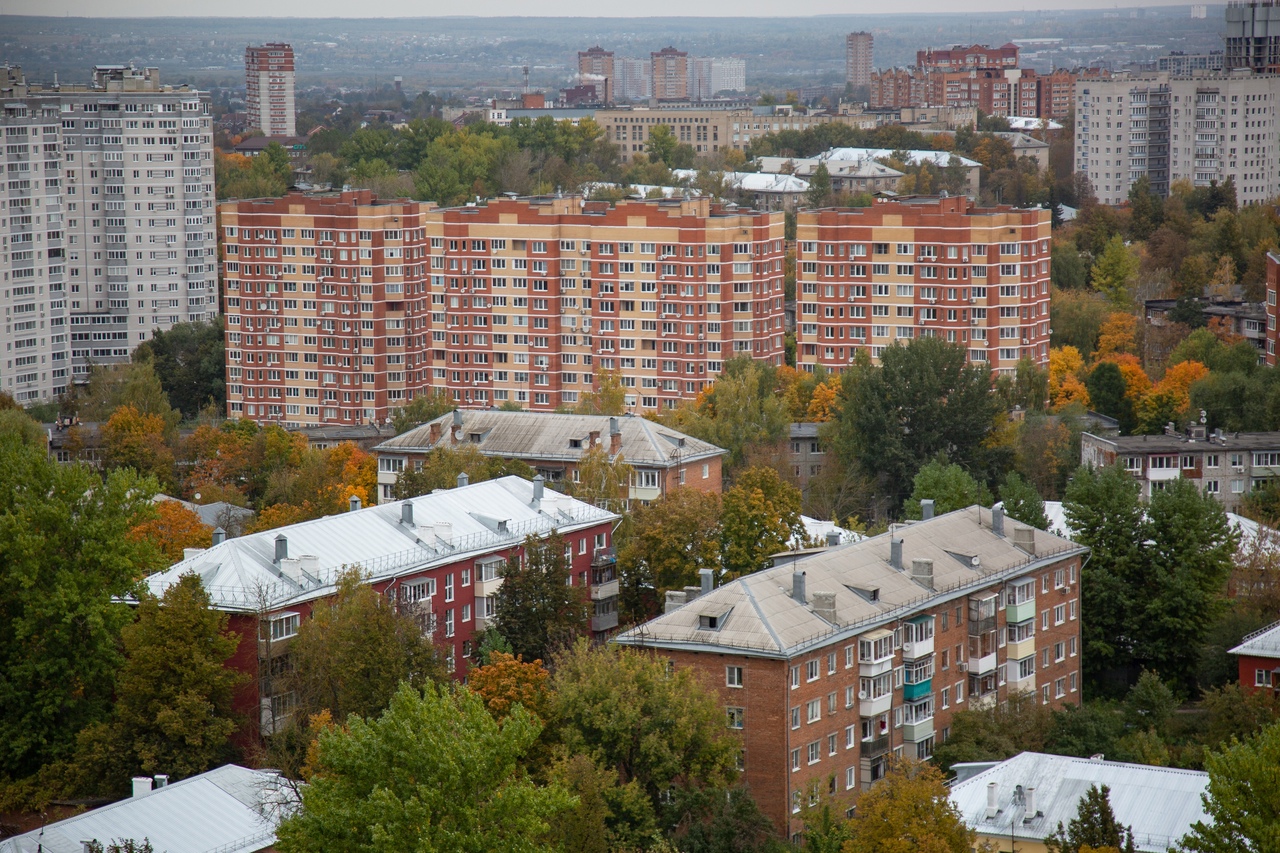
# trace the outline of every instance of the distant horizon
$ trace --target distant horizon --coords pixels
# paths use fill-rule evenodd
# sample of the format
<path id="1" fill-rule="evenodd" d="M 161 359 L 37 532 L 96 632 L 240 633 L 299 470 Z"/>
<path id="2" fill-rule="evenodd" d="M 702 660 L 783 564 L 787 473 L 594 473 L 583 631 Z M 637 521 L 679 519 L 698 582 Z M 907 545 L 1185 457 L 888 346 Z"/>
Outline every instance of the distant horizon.
<path id="1" fill-rule="evenodd" d="M 1113 11 L 1120 12 L 1138 9 L 1188 9 L 1194 5 L 1205 5 L 1210 9 L 1224 9 L 1226 4 L 1169 3 L 1158 0 L 1117 5 L 1111 0 L 1082 0 L 1053 8 L 1027 9 L 1026 0 L 987 0 L 983 7 L 959 10 L 945 0 L 905 0 L 892 12 L 881 10 L 854 11 L 830 7 L 842 6 L 842 0 L 812 0 L 804 5 L 813 10 L 781 15 L 769 0 L 708 0 L 703 4 L 708 11 L 695 15 L 686 14 L 688 4 L 677 0 L 657 0 L 646 9 L 649 14 L 623 15 L 581 14 L 599 8 L 582 0 L 553 0 L 543 6 L 549 14 L 527 15 L 526 4 L 517 0 L 489 0 L 490 12 L 467 14 L 422 14 L 414 0 L 388 0 L 368 5 L 387 9 L 386 13 L 370 14 L 371 7 L 362 8 L 363 15 L 341 14 L 352 5 L 344 0 L 277 0 L 276 6 L 305 6 L 312 14 L 263 15 L 256 0 L 195 0 L 183 8 L 201 10 L 175 15 L 171 3 L 160 0 L 23 0 L 9 0 L 0 18 L 80 18 L 91 20 L 174 19 L 278 20 L 283 21 L 408 19 L 413 20 L 457 20 L 502 18 L 611 20 L 696 19 L 776 18 L 780 19 L 882 17 L 886 15 L 987 14 L 1012 13 L 1035 15 L 1051 12 Z M 668 7 L 679 10 L 671 13 L 653 12 Z"/>

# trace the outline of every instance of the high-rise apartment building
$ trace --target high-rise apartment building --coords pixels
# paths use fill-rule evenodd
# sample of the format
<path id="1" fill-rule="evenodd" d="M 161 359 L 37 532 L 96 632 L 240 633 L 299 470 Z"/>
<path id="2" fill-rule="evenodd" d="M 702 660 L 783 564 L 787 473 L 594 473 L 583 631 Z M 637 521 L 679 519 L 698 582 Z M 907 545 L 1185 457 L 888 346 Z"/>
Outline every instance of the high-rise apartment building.
<path id="1" fill-rule="evenodd" d="M 689 99 L 689 61 L 687 52 L 677 50 L 672 46 L 650 54 L 652 81 L 652 97 L 660 101 L 681 101 Z"/>
<path id="2" fill-rule="evenodd" d="M 856 32 L 846 35 L 846 82 L 854 86 L 869 85 L 874 67 L 873 60 L 873 35 L 868 32 Z"/>
<path id="3" fill-rule="evenodd" d="M 997 373 L 1012 373 L 1020 359 L 1028 358 L 1041 367 L 1048 366 L 1051 214 L 1046 209 L 983 208 L 962 197 L 879 203 L 869 208 L 800 211 L 797 224 L 797 366 L 810 372 L 820 365 L 837 373 L 852 361 L 858 350 L 866 350 L 876 362 L 886 346 L 924 336 L 939 337 L 965 348 L 970 362 L 986 363 Z"/>
<path id="4" fill-rule="evenodd" d="M 218 311 L 211 116 L 208 95 L 185 86 L 162 86 L 157 69 L 138 70 L 124 66 L 97 66 L 91 83 L 47 87 L 26 82 L 19 69 L 10 69 L 3 81 L 7 210 L 10 240 L 4 261 L 6 316 L 2 388 L 24 402 L 52 397 L 65 392 L 69 381 L 85 381 L 92 365 L 127 361 L 133 349 L 156 329 L 164 330 L 179 322 L 211 319 Z"/>
<path id="5" fill-rule="evenodd" d="M 1280 194 L 1280 138 L 1277 127 L 1277 110 L 1280 105 L 1280 74 L 1239 72 L 1181 77 L 1161 72 L 1077 82 L 1075 138 L 1076 171 L 1087 176 L 1099 201 L 1110 205 L 1124 202 L 1133 183 L 1145 175 L 1156 195 L 1167 196 L 1171 182 L 1185 178 L 1198 187 L 1233 180 L 1240 204 L 1264 203 Z"/>
<path id="6" fill-rule="evenodd" d="M 647 100 L 652 97 L 652 74 L 650 61 L 646 59 L 615 58 L 614 65 L 616 76 L 616 83 L 613 89 L 615 98 L 620 101 L 636 101 Z"/>
<path id="7" fill-rule="evenodd" d="M 301 425 L 380 421 L 418 394 L 443 388 L 462 406 L 480 407 L 510 403 L 538 412 L 576 403 L 592 386 L 596 370 L 618 370 L 626 387 L 626 405 L 637 413 L 669 408 L 704 391 L 718 376 L 724 360 L 740 354 L 780 365 L 783 354 L 783 215 L 733 210 L 703 199 L 608 204 L 575 197 L 492 200 L 485 205 L 443 209 L 417 202 L 377 200 L 368 190 L 335 194 L 225 203 L 220 209 L 225 238 L 228 416 Z"/>
<path id="8" fill-rule="evenodd" d="M 579 82 L 595 84 L 597 88 L 597 97 L 602 103 L 611 104 L 614 99 L 614 85 L 616 77 L 614 65 L 614 55 L 612 51 L 607 51 L 598 45 L 585 51 L 578 52 Z"/>
<path id="9" fill-rule="evenodd" d="M 1272 0 L 1255 0 L 1251 2 L 1239 2 L 1234 1 L 1227 4 L 1225 11 L 1225 66 L 1227 70 L 1238 68 L 1248 68 L 1258 71 L 1280 71 L 1280 5 Z"/>
<path id="10" fill-rule="evenodd" d="M 291 45 L 284 43 L 268 43 L 263 45 L 246 47 L 245 55 L 247 115 L 250 127 L 257 128 L 270 137 L 291 137 L 296 135 L 295 96 L 295 68 L 294 53 Z"/>

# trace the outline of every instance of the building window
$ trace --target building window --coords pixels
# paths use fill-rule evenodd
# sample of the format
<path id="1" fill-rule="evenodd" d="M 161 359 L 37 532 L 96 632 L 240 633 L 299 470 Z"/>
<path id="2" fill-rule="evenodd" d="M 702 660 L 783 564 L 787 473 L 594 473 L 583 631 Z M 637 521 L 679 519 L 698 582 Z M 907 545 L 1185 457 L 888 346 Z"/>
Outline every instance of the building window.
<path id="1" fill-rule="evenodd" d="M 1269 686 L 1270 680 L 1268 671 L 1264 669 L 1255 669 L 1255 686 Z"/>
<path id="2" fill-rule="evenodd" d="M 808 661 L 806 667 L 806 681 L 811 682 L 817 680 L 820 674 L 820 667 L 818 659 L 813 659 L 815 660 Z"/>
<path id="3" fill-rule="evenodd" d="M 299 613 L 285 613 L 270 619 L 270 632 L 272 641 L 287 639 L 297 634 L 300 621 Z"/>
<path id="4" fill-rule="evenodd" d="M 821 752 L 821 741 L 814 741 L 808 745 L 807 749 L 808 765 L 817 764 L 820 760 Z"/>
<path id="5" fill-rule="evenodd" d="M 744 709 L 740 707 L 730 707 L 726 709 L 727 713 L 727 724 L 728 728 L 740 730 L 744 729 Z"/>
<path id="6" fill-rule="evenodd" d="M 821 699 L 815 699 L 807 702 L 807 722 L 811 724 L 817 722 L 821 717 Z"/>
<path id="7" fill-rule="evenodd" d="M 796 748 L 791 751 L 791 765 L 793 773 L 801 768 L 800 757 L 800 749 Z M 799 811 L 798 801 L 799 797 L 799 792 L 793 792 L 793 811 Z"/>
<path id="8" fill-rule="evenodd" d="M 796 689 L 799 687 L 799 665 L 790 667 L 790 689 Z"/>
<path id="9" fill-rule="evenodd" d="M 726 686 L 739 688 L 743 687 L 743 668 L 740 666 L 726 666 Z"/>
<path id="10" fill-rule="evenodd" d="M 800 708 L 797 706 L 791 708 L 791 727 L 793 730 L 799 728 L 800 724 Z"/>
<path id="11" fill-rule="evenodd" d="M 846 769 L 845 787 L 847 791 L 856 788 L 856 766 L 851 766 Z"/>

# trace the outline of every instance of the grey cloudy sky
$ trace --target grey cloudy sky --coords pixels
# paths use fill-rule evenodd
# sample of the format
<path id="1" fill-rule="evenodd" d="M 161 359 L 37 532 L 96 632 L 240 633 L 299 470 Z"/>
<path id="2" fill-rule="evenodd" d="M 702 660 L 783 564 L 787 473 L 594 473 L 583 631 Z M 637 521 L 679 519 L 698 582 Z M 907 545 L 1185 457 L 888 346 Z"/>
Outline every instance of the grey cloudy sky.
<path id="1" fill-rule="evenodd" d="M 268 4 L 258 0 L 188 0 L 179 4 L 168 0 L 0 0 L 0 14 L 109 17 L 196 16 L 253 17 L 426 17 L 444 15 L 490 16 L 599 16 L 604 9 L 594 0 L 477 0 L 459 3 L 430 0 L 381 0 L 365 3 L 348 0 L 274 0 Z M 956 12 L 958 4 L 951 0 L 898 0 L 891 5 L 863 0 L 806 0 L 786 4 L 773 0 L 704 0 L 692 6 L 687 0 L 648 0 L 628 6 L 617 4 L 606 7 L 610 17 L 702 16 L 755 16 L 851 14 L 897 11 L 904 13 Z M 1076 9 L 1174 5 L 1165 0 L 1119 4 L 1111 0 L 1055 0 L 1048 4 L 1015 0 L 979 0 L 965 5 L 977 11 L 1029 11 L 1040 7 Z"/>

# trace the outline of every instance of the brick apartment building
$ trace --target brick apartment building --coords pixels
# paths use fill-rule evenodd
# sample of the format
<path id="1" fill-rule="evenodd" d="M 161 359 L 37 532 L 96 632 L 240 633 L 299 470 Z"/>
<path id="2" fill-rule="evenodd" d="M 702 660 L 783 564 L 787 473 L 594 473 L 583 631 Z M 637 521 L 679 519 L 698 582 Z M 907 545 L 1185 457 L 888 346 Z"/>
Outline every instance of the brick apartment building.
<path id="1" fill-rule="evenodd" d="M 378 458 L 380 500 L 388 502 L 401 471 L 420 469 L 429 453 L 438 448 L 473 447 L 484 456 L 525 462 L 549 483 L 579 483 L 578 468 L 583 456 L 595 447 L 605 448 L 612 460 L 620 458 L 634 469 L 627 499 L 646 504 L 681 486 L 720 494 L 722 486 L 722 460 L 728 451 L 641 417 L 459 409 L 379 444 L 374 450 Z"/>
<path id="2" fill-rule="evenodd" d="M 614 67 L 614 53 L 598 46 L 577 53 L 579 78 L 583 82 L 589 82 L 595 84 L 600 101 L 607 104 L 613 102 L 614 98 L 613 86 L 616 79 Z"/>
<path id="3" fill-rule="evenodd" d="M 220 205 L 225 248 L 228 417 L 297 425 L 382 421 L 417 394 L 433 389 L 446 389 L 461 406 L 484 407 L 510 402 L 538 412 L 573 404 L 592 386 L 595 369 L 620 371 L 627 386 L 626 405 L 640 414 L 693 398 L 715 380 L 725 359 L 741 354 L 780 365 L 783 357 L 783 215 L 731 208 L 705 199 L 607 203 L 569 197 L 492 200 L 486 204 L 444 210 L 410 200 L 382 201 L 365 191 L 232 202 Z"/>
<path id="4" fill-rule="evenodd" d="M 870 105 L 873 109 L 933 106 L 974 106 L 990 115 L 1061 119 L 1069 116 L 1074 104 L 1076 81 L 1110 76 L 1102 69 L 1057 69 L 1045 75 L 1029 68 L 1019 68 L 1019 49 L 1010 42 L 996 49 L 983 45 L 957 46 L 950 49 L 917 51 L 916 65 L 909 68 L 884 69 L 872 75 Z"/>
<path id="5" fill-rule="evenodd" d="M 988 363 L 996 373 L 1010 373 L 1022 357 L 1047 367 L 1049 342 L 1050 212 L 1044 209 L 982 208 L 963 197 L 914 199 L 880 203 L 867 208 L 802 211 L 797 218 L 797 365 L 811 372 L 818 364 L 837 372 L 850 363 L 858 349 L 868 349 L 875 360 L 886 345 L 923 336 L 938 336 L 967 348 L 970 361 Z"/>
<path id="6" fill-rule="evenodd" d="M 659 101 L 684 101 L 689 99 L 689 58 L 687 52 L 680 51 L 672 46 L 650 54 L 650 65 L 652 78 L 651 89 L 653 98 Z"/>
<path id="7" fill-rule="evenodd" d="M 616 627 L 618 585 L 611 534 L 618 516 L 517 477 L 504 477 L 385 505 L 361 508 L 356 500 L 349 512 L 222 541 L 205 550 L 190 549 L 184 560 L 146 580 L 149 590 L 159 596 L 185 573 L 198 573 L 215 609 L 229 614 L 229 626 L 243 638 L 228 665 L 252 677 L 236 698 L 236 709 L 258 722 L 266 734 L 286 721 L 293 699 L 274 675 L 287 670 L 288 642 L 318 601 L 333 597 L 337 576 L 345 569 L 359 567 L 376 590 L 398 606 L 413 608 L 422 626 L 442 648 L 457 679 L 465 676 L 476 632 L 483 630 L 503 581 L 498 574 L 510 556 L 522 555 L 526 536 L 545 537 L 555 530 L 564 537 L 571 555 L 572 585 L 586 587 L 593 607 L 591 631 L 600 640 Z"/>
<path id="8" fill-rule="evenodd" d="M 295 84 L 295 58 L 291 45 L 284 43 L 268 43 L 263 45 L 247 47 L 245 53 L 247 115 L 249 126 L 260 130 L 268 137 L 296 137 Z"/>
<path id="9" fill-rule="evenodd" d="M 849 33 L 846 37 L 846 83 L 855 86 L 869 85 L 874 66 L 873 60 L 874 50 L 874 37 L 872 33 L 863 31 Z"/>
<path id="10" fill-rule="evenodd" d="M 1280 334 L 1280 326 L 1277 322 L 1277 303 L 1280 292 L 1280 253 L 1268 251 L 1266 260 L 1265 283 L 1265 333 L 1264 356 L 1266 364 L 1274 367 L 1277 363 L 1277 338 Z"/>
<path id="11" fill-rule="evenodd" d="M 720 693 L 729 727 L 741 732 L 744 780 L 780 832 L 796 840 L 803 827 L 803 811 L 827 794 L 845 803 L 880 778 L 895 755 L 924 759 L 947 737 L 952 716 L 959 710 L 993 706 L 1019 690 L 1054 708 L 1079 703 L 1079 569 L 1086 549 L 976 506 L 894 529 L 884 535 L 833 548 L 711 589 L 711 571 L 704 572 L 702 593 L 680 606 L 685 593 L 671 592 L 666 614 L 618 635 L 616 643 L 649 650 L 679 666 L 694 667 Z"/>
<path id="12" fill-rule="evenodd" d="M 1192 426 L 1184 432 L 1168 431 L 1163 435 L 1099 436 L 1086 432 L 1081 437 L 1081 463 L 1098 467 L 1120 465 L 1140 482 L 1142 499 L 1149 499 L 1153 492 L 1163 489 L 1169 481 L 1190 478 L 1201 491 L 1218 499 L 1228 512 L 1238 512 L 1245 498 L 1252 490 L 1280 477 L 1280 432 L 1230 433 L 1219 430 L 1209 434 L 1203 426 Z"/>

